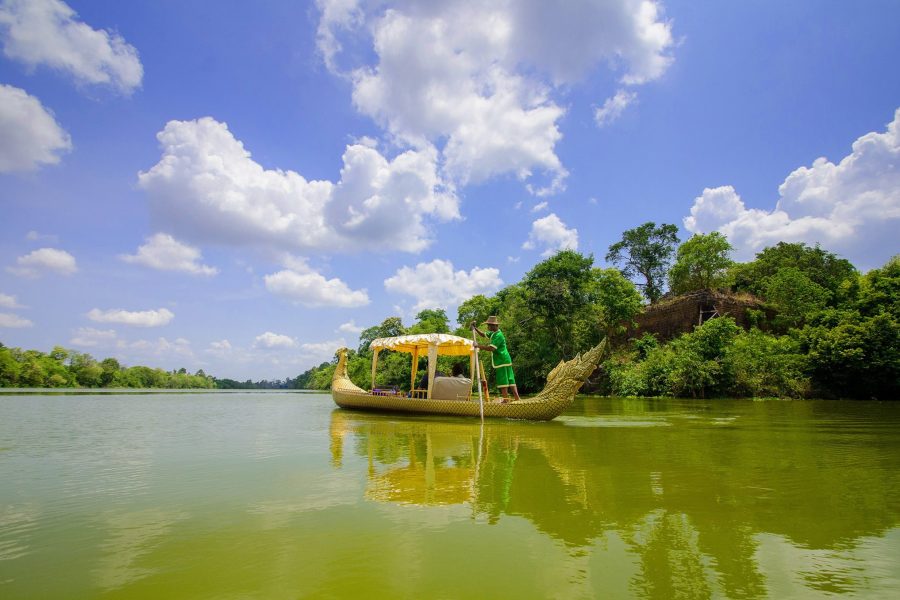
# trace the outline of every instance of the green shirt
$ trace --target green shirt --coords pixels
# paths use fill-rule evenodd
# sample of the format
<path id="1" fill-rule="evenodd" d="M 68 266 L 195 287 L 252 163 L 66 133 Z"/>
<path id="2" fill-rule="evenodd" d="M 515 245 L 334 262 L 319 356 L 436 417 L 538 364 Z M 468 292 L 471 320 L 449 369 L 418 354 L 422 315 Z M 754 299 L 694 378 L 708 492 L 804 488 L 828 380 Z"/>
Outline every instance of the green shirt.
<path id="1" fill-rule="evenodd" d="M 511 366 L 512 362 L 511 357 L 508 351 L 505 336 L 499 329 L 497 331 L 489 333 L 490 344 L 497 349 L 492 351 L 492 366 L 495 368 L 507 366 Z"/>

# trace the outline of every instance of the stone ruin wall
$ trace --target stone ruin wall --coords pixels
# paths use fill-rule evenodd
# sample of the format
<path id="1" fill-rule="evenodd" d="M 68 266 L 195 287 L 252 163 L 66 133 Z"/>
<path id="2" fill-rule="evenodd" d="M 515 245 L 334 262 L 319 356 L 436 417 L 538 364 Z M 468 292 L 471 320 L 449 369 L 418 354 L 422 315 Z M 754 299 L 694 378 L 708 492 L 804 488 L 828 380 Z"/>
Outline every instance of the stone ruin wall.
<path id="1" fill-rule="evenodd" d="M 752 325 L 748 310 L 764 310 L 767 321 L 774 315 L 773 311 L 765 308 L 761 300 L 748 296 L 737 297 L 729 294 L 705 290 L 680 296 L 649 306 L 635 318 L 638 327 L 629 328 L 625 338 L 635 338 L 647 333 L 653 333 L 661 340 L 669 340 L 683 333 L 691 332 L 696 326 L 714 316 L 728 316 L 733 318 L 737 324 L 747 330 Z"/>

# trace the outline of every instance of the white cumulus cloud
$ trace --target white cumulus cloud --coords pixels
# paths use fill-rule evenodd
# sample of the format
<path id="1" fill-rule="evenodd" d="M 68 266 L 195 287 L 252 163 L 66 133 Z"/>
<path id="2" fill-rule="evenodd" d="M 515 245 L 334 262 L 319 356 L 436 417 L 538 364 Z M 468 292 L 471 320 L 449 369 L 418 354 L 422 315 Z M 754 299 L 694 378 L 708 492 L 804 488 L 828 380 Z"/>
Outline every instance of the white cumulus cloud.
<path id="1" fill-rule="evenodd" d="M 9 328 L 24 328 L 33 326 L 33 323 L 27 319 L 11 313 L 0 313 L 0 327 Z"/>
<path id="2" fill-rule="evenodd" d="M 15 296 L 2 293 L 0 293 L 0 308 L 14 309 L 23 308 L 23 306 L 18 303 Z"/>
<path id="3" fill-rule="evenodd" d="M 440 143 L 442 166 L 457 183 L 477 182 L 498 174 L 511 173 L 525 180 L 542 173 L 551 179 L 547 186 L 528 185 L 535 193 L 560 191 L 567 173 L 554 148 L 562 136 L 558 124 L 565 111 L 555 96 L 599 67 L 612 67 L 626 86 L 640 84 L 660 77 L 671 62 L 671 25 L 662 19 L 659 4 L 652 0 L 614 0 L 590 3 L 540 0 L 499 0 L 492 2 L 450 0 L 435 3 L 399 1 L 366 4 L 343 0 L 318 0 L 321 13 L 317 42 L 329 68 L 352 81 L 355 107 L 384 126 L 393 137 L 415 147 Z M 339 68 L 344 54 L 362 58 L 371 54 L 357 50 L 370 43 L 375 60 Z M 342 53 L 343 47 L 354 48 L 355 52 Z"/>
<path id="4" fill-rule="evenodd" d="M 165 308 L 161 308 L 156 310 L 134 311 L 129 311 L 121 309 L 117 309 L 101 310 L 96 308 L 86 313 L 89 319 L 96 322 L 121 324 L 142 327 L 154 327 L 163 326 L 171 322 L 175 315 L 169 310 Z"/>
<path id="5" fill-rule="evenodd" d="M 282 349 L 293 348 L 297 346 L 297 342 L 289 336 L 268 331 L 255 337 L 254 344 L 254 348 L 277 349 Z"/>
<path id="6" fill-rule="evenodd" d="M 391 277 L 385 280 L 384 285 L 388 291 L 411 296 L 417 300 L 414 310 L 430 308 L 445 308 L 452 307 L 477 294 L 493 294 L 503 285 L 498 269 L 474 267 L 469 271 L 455 270 L 452 261 L 437 259 L 427 263 L 419 263 L 413 268 L 406 266 L 402 267 Z"/>
<path id="7" fill-rule="evenodd" d="M 366 290 L 352 290 L 348 285 L 338 278 L 327 279 L 321 274 L 308 267 L 303 260 L 294 259 L 287 262 L 288 268 L 265 276 L 264 280 L 266 289 L 275 294 L 307 307 L 355 307 L 367 305 L 370 301 Z"/>
<path id="8" fill-rule="evenodd" d="M 102 330 L 91 327 L 81 327 L 76 330 L 74 335 L 70 340 L 69 344 L 82 347 L 94 347 L 101 346 L 108 347 L 114 345 L 117 341 L 117 334 L 113 329 L 106 330 Z"/>
<path id="9" fill-rule="evenodd" d="M 528 239 L 522 247 L 529 250 L 544 247 L 543 256 L 548 256 L 559 250 L 578 250 L 578 236 L 577 229 L 568 227 L 554 212 L 547 216 L 534 221 Z"/>
<path id="10" fill-rule="evenodd" d="M 801 167 L 792 172 L 779 187 L 779 197 L 773 210 L 748 208 L 733 187 L 706 188 L 695 200 L 689 216 L 684 219 L 684 228 L 695 233 L 719 231 L 727 236 L 736 249 L 736 258 L 747 261 L 756 252 L 779 241 L 819 243 L 827 250 L 838 253 L 863 268 L 877 267 L 897 252 L 896 232 L 900 226 L 900 108 L 884 133 L 869 132 L 853 142 L 851 152 L 837 163 L 819 157 L 808 167 Z"/>
<path id="11" fill-rule="evenodd" d="M 143 69 L 136 49 L 115 32 L 94 29 L 80 20 L 74 10 L 60 0 L 4 0 L 0 5 L 0 35 L 3 41 L 3 50 L 6 57 L 23 63 L 30 68 L 42 65 L 68 73 L 80 82 L 91 84 L 107 84 L 127 94 L 141 85 Z"/>
<path id="12" fill-rule="evenodd" d="M 68 276 L 78 271 L 76 259 L 67 251 L 51 248 L 41 248 L 17 259 L 17 267 L 7 267 L 7 270 L 17 275 L 25 277 L 37 277 L 47 272 L 52 272 Z"/>
<path id="13" fill-rule="evenodd" d="M 338 331 L 346 333 L 359 334 L 363 329 L 363 327 L 356 325 L 355 320 L 351 320 L 348 322 L 343 323 L 338 327 Z"/>
<path id="14" fill-rule="evenodd" d="M 434 149 L 408 150 L 389 160 L 367 144 L 349 145 L 344 154 L 339 181 L 309 181 L 297 172 L 264 169 L 222 123 L 208 117 L 192 121 L 170 121 L 157 137 L 164 153 L 158 163 L 138 176 L 139 186 L 149 194 L 151 210 L 157 220 L 184 240 L 230 244 L 253 244 L 290 250 L 397 250 L 418 252 L 432 242 L 425 218 L 441 221 L 460 218 L 457 198 L 438 175 Z"/>
<path id="15" fill-rule="evenodd" d="M 201 252 L 196 248 L 180 242 L 170 235 L 163 233 L 158 233 L 146 239 L 146 243 L 140 246 L 135 255 L 121 255 L 121 259 L 130 263 L 138 264 L 159 270 L 178 271 L 204 276 L 211 276 L 218 273 L 218 269 L 200 263 L 202 256 Z"/>
<path id="16" fill-rule="evenodd" d="M 637 97 L 637 93 L 627 90 L 618 90 L 614 96 L 606 100 L 603 105 L 595 110 L 595 120 L 598 125 L 602 127 L 618 119 L 624 111 Z"/>
<path id="17" fill-rule="evenodd" d="M 0 173 L 34 170 L 40 166 L 57 164 L 62 153 L 69 151 L 72 147 L 70 136 L 57 122 L 52 114 L 44 107 L 40 101 L 23 90 L 9 85 L 0 84 Z"/>
<path id="18" fill-rule="evenodd" d="M 339 348 L 346 347 L 346 341 L 343 337 L 338 339 L 319 342 L 314 342 L 304 343 L 300 345 L 300 352 L 299 361 L 304 364 L 318 364 L 332 359 Z"/>

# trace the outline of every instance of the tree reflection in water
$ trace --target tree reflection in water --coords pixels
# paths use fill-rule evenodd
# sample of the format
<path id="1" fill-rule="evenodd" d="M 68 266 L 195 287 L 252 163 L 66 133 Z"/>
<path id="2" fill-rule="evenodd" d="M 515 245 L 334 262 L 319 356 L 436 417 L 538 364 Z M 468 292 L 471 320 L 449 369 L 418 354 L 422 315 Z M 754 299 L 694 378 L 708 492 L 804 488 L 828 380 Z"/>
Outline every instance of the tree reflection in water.
<path id="1" fill-rule="evenodd" d="M 900 462 L 894 429 L 885 436 L 851 418 L 843 419 L 838 405 L 812 402 L 722 404 L 656 400 L 618 400 L 604 405 L 583 403 L 561 421 L 538 423 L 457 420 L 436 418 L 385 416 L 336 410 L 332 413 L 330 446 L 333 467 L 342 468 L 345 443 L 368 462 L 365 496 L 371 501 L 419 505 L 469 504 L 474 515 L 496 525 L 504 516 L 523 516 L 543 533 L 566 544 L 574 557 L 599 540 L 615 534 L 638 559 L 637 573 L 631 582 L 632 592 L 645 598 L 709 597 L 758 598 L 772 595 L 760 562 L 771 563 L 775 539 L 795 554 L 826 553 L 834 559 L 814 572 L 804 570 L 802 557 L 787 567 L 792 582 L 811 592 L 864 590 L 865 574 L 846 557 L 865 554 L 864 543 L 895 528 L 900 507 Z"/>

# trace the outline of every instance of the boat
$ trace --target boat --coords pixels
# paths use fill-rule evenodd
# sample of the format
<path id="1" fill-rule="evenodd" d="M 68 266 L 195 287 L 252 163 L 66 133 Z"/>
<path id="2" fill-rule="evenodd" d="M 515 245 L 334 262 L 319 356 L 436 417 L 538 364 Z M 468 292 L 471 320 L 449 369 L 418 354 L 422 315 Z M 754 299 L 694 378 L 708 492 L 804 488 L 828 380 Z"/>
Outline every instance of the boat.
<path id="1" fill-rule="evenodd" d="M 480 366 L 473 340 L 448 334 L 426 333 L 374 339 L 369 346 L 373 352 L 371 381 L 375 382 L 375 377 L 379 354 L 383 349 L 412 354 L 411 392 L 398 391 L 394 388 L 364 390 L 352 382 L 348 374 L 346 347 L 338 350 L 338 362 L 332 380 L 331 391 L 334 402 L 341 408 L 352 409 L 462 416 L 469 417 L 488 417 L 530 420 L 550 420 L 558 416 L 569 406 L 587 378 L 597 368 L 606 346 L 605 339 L 589 350 L 567 361 L 562 361 L 549 372 L 544 389 L 537 395 L 517 401 L 501 402 L 486 400 L 477 393 L 472 393 L 472 379 L 479 380 Z M 458 385 L 446 385 L 435 376 L 437 359 L 439 355 L 452 356 L 468 356 L 470 360 L 470 373 L 475 376 L 468 380 L 468 389 L 461 393 Z M 419 357 L 428 355 L 428 388 L 418 389 L 414 386 Z"/>

